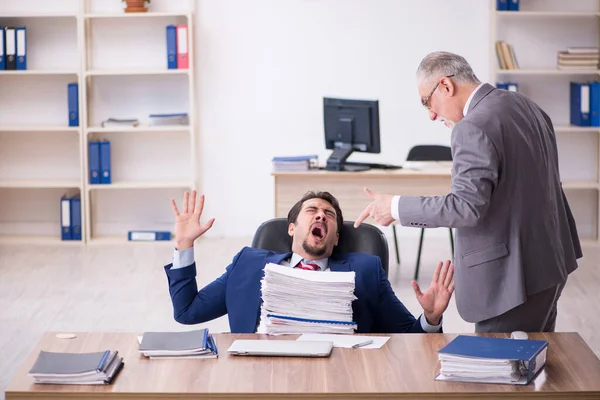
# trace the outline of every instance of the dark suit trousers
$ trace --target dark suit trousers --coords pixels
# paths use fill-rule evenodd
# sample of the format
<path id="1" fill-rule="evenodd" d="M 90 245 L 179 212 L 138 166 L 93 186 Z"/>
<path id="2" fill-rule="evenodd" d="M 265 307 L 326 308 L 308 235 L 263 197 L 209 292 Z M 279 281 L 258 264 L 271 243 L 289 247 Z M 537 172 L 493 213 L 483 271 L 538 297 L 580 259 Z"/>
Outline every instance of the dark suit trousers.
<path id="1" fill-rule="evenodd" d="M 538 293 L 529 296 L 526 302 L 498 316 L 474 324 L 476 333 L 523 331 L 528 332 L 554 332 L 556 323 L 557 313 L 557 302 L 566 283 L 566 281 Z"/>

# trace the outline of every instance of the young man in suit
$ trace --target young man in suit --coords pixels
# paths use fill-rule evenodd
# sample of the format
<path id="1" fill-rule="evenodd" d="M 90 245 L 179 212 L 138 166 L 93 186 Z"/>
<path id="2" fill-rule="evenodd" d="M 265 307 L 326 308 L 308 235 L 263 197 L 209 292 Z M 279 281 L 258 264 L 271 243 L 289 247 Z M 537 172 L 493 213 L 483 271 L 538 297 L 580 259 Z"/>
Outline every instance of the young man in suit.
<path id="1" fill-rule="evenodd" d="M 379 257 L 357 253 L 344 254 L 336 257 L 331 256 L 338 241 L 343 219 L 337 199 L 327 192 L 309 192 L 293 206 L 288 215 L 288 232 L 292 239 L 291 253 L 281 253 L 246 247 L 237 254 L 222 276 L 198 291 L 196 280 L 196 265 L 194 261 L 193 242 L 213 226 L 214 218 L 202 226 L 200 220 L 204 203 L 203 194 L 196 205 L 196 192 L 192 191 L 191 195 L 184 193 L 182 213 L 178 209 L 175 200 L 171 200 L 173 211 L 176 218 L 175 233 L 177 245 L 172 264 L 165 266 L 176 321 L 185 324 L 196 324 L 208 321 L 228 314 L 231 333 L 255 333 L 258 327 L 261 302 L 260 282 L 266 263 L 274 263 L 295 268 L 311 269 L 317 271 L 355 271 L 355 300 L 352 305 L 354 321 L 357 325 L 357 333 L 441 332 L 442 313 L 446 310 L 454 288 L 453 267 L 449 261 L 438 264 L 430 287 L 423 293 L 414 281 L 413 289 L 425 313 L 417 320 L 396 297 L 384 272 Z"/>
<path id="2" fill-rule="evenodd" d="M 557 313 L 557 302 L 569 274 L 577 268 L 576 259 L 582 256 L 576 225 L 560 181 L 556 139 L 551 119 L 535 102 L 518 93 L 497 89 L 478 80 L 471 67 L 462 56 L 446 52 L 433 52 L 422 60 L 417 71 L 418 86 L 422 104 L 426 109 L 431 120 L 439 121 L 452 130 L 451 145 L 453 160 L 451 193 L 444 196 L 422 197 L 374 194 L 367 191 L 372 200 L 357 220 L 356 225 L 370 215 L 383 226 L 399 219 L 402 225 L 427 228 L 444 227 L 456 228 L 456 304 L 462 319 L 476 323 L 476 332 L 554 331 Z"/>

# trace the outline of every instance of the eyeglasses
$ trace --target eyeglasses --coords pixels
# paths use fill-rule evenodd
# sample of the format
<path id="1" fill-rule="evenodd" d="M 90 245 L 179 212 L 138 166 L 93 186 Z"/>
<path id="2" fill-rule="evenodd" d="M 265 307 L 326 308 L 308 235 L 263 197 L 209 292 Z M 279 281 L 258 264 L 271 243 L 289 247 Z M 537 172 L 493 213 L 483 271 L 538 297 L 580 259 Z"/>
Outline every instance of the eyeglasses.
<path id="1" fill-rule="evenodd" d="M 431 97 L 435 91 L 438 87 L 441 82 L 441 78 L 425 98 L 421 99 L 421 102 L 424 107 L 429 110 L 430 109 L 429 102 Z M 453 74 L 451 75 L 445 76 L 446 78 L 450 78 L 456 75 Z"/>

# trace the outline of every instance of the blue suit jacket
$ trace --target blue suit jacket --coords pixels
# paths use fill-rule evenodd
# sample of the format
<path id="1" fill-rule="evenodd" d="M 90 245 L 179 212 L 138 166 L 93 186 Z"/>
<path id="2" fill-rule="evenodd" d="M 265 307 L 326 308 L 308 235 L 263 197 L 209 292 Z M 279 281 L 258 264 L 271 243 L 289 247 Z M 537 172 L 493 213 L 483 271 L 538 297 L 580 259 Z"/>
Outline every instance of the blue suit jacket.
<path id="1" fill-rule="evenodd" d="M 246 247 L 235 256 L 223 275 L 199 291 L 197 289 L 195 264 L 180 269 L 171 269 L 172 264 L 165 266 L 174 312 L 175 320 L 183 324 L 196 324 L 205 322 L 228 314 L 231 333 L 254 333 L 258 325 L 261 301 L 260 289 L 264 266 L 268 263 L 278 264 L 291 256 L 291 253 L 279 253 Z M 381 265 L 380 257 L 359 253 L 350 253 L 338 258 L 329 258 L 329 267 L 331 271 L 352 271 L 356 273 L 354 294 L 358 298 L 352 304 L 354 321 L 357 325 L 357 333 L 397 333 L 414 332 L 423 333 L 420 321 L 411 314 L 395 295 Z"/>

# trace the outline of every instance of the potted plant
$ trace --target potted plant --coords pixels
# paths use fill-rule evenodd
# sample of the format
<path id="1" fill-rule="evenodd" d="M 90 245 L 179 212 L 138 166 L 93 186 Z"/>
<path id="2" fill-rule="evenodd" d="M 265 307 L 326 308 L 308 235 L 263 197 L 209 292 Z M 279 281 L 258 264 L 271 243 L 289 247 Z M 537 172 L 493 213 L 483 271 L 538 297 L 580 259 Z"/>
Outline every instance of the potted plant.
<path id="1" fill-rule="evenodd" d="M 150 3 L 152 1 L 148 0 L 123 0 L 121 1 L 125 2 L 127 7 L 125 8 L 125 12 L 147 12 L 148 8 L 146 7 L 146 3 Z"/>

